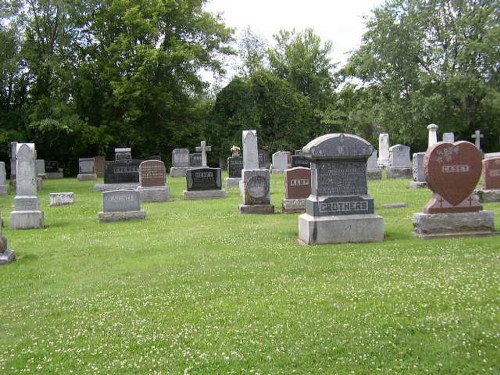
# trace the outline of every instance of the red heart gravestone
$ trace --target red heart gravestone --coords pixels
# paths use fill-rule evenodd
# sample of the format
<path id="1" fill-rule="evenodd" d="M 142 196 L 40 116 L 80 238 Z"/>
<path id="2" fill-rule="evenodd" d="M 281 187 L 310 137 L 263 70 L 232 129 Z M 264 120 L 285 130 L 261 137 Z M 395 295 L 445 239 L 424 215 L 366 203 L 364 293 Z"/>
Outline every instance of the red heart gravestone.
<path id="1" fill-rule="evenodd" d="M 452 143 L 448 143 L 440 142 L 435 144 L 428 149 L 424 158 L 424 170 L 427 184 L 434 194 L 431 200 L 424 209 L 424 213 L 429 213 L 472 212 L 481 210 L 482 207 L 476 199 L 472 195 L 481 175 L 482 165 L 482 156 L 479 150 L 472 143 L 463 141 Z"/>

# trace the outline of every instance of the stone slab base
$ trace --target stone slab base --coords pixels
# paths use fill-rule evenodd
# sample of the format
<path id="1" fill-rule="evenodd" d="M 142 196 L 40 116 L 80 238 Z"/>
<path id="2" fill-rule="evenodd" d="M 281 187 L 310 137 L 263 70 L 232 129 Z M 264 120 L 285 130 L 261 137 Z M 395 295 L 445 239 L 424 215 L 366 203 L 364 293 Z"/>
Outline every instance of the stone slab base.
<path id="1" fill-rule="evenodd" d="M 500 189 L 491 189 L 489 190 L 476 190 L 475 193 L 481 203 L 496 202 L 500 202 Z"/>
<path id="2" fill-rule="evenodd" d="M 97 191 L 102 192 L 106 191 L 123 190 L 135 190 L 139 185 L 139 183 L 119 183 L 117 184 L 98 184 L 94 185 L 94 190 Z"/>
<path id="3" fill-rule="evenodd" d="M 299 235 L 299 241 L 306 244 L 324 244 L 364 242 L 379 242 L 384 240 L 384 225 L 382 217 L 374 214 L 315 217 L 306 213 L 300 215 L 298 219 Z"/>
<path id="4" fill-rule="evenodd" d="M 241 178 L 226 178 L 225 180 L 227 189 L 228 188 L 238 188 L 241 180 Z"/>
<path id="5" fill-rule="evenodd" d="M 400 179 L 398 178 L 404 179 L 409 178 L 410 180 L 413 176 L 413 173 L 412 168 L 406 168 L 388 167 L 387 170 L 387 178 L 392 179 Z"/>
<path id="6" fill-rule="evenodd" d="M 137 189 L 140 194 L 140 198 L 142 202 L 165 202 L 170 201 L 170 191 L 169 187 L 166 186 L 162 187 L 148 187 L 146 188 L 140 187 Z"/>
<path id="7" fill-rule="evenodd" d="M 239 209 L 241 214 L 274 214 L 274 205 L 239 205 Z"/>
<path id="8" fill-rule="evenodd" d="M 410 189 L 414 189 L 427 188 L 427 184 L 426 182 L 412 181 L 409 186 Z"/>
<path id="9" fill-rule="evenodd" d="M 187 168 L 188 169 L 190 168 L 188 167 L 171 167 L 170 170 L 170 177 L 186 177 Z"/>
<path id="10" fill-rule="evenodd" d="M 47 172 L 46 175 L 46 179 L 60 179 L 64 178 L 63 173 L 64 172 Z"/>
<path id="11" fill-rule="evenodd" d="M 9 193 L 9 189 L 8 185 L 0 185 L 0 195 L 8 195 Z"/>
<path id="12" fill-rule="evenodd" d="M 185 200 L 194 200 L 213 199 L 224 198 L 227 196 L 227 192 L 225 190 L 221 189 L 222 190 L 214 190 L 192 191 L 184 191 L 183 194 Z"/>
<path id="13" fill-rule="evenodd" d="M 477 212 L 453 213 L 442 213 L 432 214 L 418 213 L 414 214 L 413 221 L 414 233 L 419 237 L 424 238 L 469 236 L 488 235 L 498 234 L 495 232 L 494 215 L 493 211 L 479 211 Z"/>
<path id="14" fill-rule="evenodd" d="M 14 252 L 12 250 L 8 249 L 7 249 L 2 253 L 0 253 L 0 265 L 5 264 L 11 263 L 15 261 L 16 260 L 16 256 Z"/>
<path id="15" fill-rule="evenodd" d="M 74 193 L 72 192 L 64 192 L 60 193 L 49 193 L 49 205 L 52 206 L 70 205 L 74 204 Z"/>
<path id="16" fill-rule="evenodd" d="M 305 213 L 306 211 L 306 199 L 283 199 L 282 202 L 282 212 L 285 213 Z"/>
<path id="17" fill-rule="evenodd" d="M 376 170 L 367 170 L 367 179 L 370 180 L 381 180 L 382 178 L 382 170 L 380 169 Z"/>
<path id="18" fill-rule="evenodd" d="M 78 174 L 77 177 L 78 181 L 92 181 L 97 180 L 97 174 L 86 173 L 84 174 Z"/>
<path id="19" fill-rule="evenodd" d="M 99 222 L 112 222 L 132 220 L 141 219 L 145 219 L 146 215 L 145 211 L 142 210 L 138 211 L 134 211 L 112 212 L 99 212 L 98 215 Z"/>
<path id="20" fill-rule="evenodd" d="M 10 214 L 10 228 L 14 230 L 21 229 L 39 229 L 44 227 L 44 212 L 39 210 L 34 210 L 30 211 L 12 211 Z"/>

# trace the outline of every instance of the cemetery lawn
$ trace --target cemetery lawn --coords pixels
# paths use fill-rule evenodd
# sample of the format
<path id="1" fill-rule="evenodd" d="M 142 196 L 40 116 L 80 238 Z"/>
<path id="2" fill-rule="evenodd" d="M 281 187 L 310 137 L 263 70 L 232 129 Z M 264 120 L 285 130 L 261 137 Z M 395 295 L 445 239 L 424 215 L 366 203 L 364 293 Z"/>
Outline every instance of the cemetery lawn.
<path id="1" fill-rule="evenodd" d="M 284 176 L 272 175 L 272 202 L 279 214 L 265 216 L 240 214 L 237 207 L 241 200 L 237 189 L 229 189 L 227 199 L 200 201 L 183 201 L 184 178 L 168 178 L 173 202 L 143 204 L 147 220 L 99 224 L 96 213 L 102 209 L 101 194 L 93 191 L 94 182 L 79 182 L 74 179 L 46 180 L 44 189 L 39 194 L 47 228 L 36 230 L 9 230 L 9 218 L 14 195 L 0 197 L 5 235 L 18 258 L 15 263 L 0 267 L 0 374 L 40 373 L 45 374 L 352 374 L 454 374 L 500 373 L 499 277 L 500 237 L 455 238 L 422 240 L 412 235 L 412 218 L 430 199 L 430 190 L 408 190 L 409 180 L 369 181 L 369 193 L 374 197 L 376 213 L 384 217 L 385 241 L 380 243 L 304 246 L 297 243 L 297 214 L 280 214 Z M 49 192 L 75 192 L 74 206 L 48 207 Z M 484 208 L 495 212 L 498 231 L 500 220 L 500 203 L 489 203 Z M 381 204 L 407 202 L 407 208 L 383 209 Z"/>

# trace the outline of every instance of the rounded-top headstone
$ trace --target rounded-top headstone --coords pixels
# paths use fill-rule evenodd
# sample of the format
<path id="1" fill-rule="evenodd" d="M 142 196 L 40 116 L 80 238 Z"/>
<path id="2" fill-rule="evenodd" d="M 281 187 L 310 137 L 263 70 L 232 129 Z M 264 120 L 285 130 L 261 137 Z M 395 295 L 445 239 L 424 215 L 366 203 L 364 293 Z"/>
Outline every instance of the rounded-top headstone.
<path id="1" fill-rule="evenodd" d="M 355 135 L 340 133 L 331 133 L 319 137 L 313 140 L 303 147 L 304 156 L 309 159 L 326 159 L 349 158 L 369 158 L 373 151 L 373 146 L 368 142 L 362 138 Z"/>

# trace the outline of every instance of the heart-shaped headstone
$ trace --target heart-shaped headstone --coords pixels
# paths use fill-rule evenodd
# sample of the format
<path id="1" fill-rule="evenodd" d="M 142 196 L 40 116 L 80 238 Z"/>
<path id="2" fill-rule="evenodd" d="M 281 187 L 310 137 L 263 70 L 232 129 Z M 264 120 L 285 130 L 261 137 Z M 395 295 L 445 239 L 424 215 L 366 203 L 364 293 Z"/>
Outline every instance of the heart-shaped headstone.
<path id="1" fill-rule="evenodd" d="M 424 170 L 427 184 L 433 192 L 438 194 L 453 206 L 460 204 L 472 194 L 478 182 L 481 175 L 482 165 L 482 155 L 475 145 L 469 142 L 463 141 L 452 143 L 448 143 L 440 142 L 435 144 L 428 149 L 424 158 Z"/>

